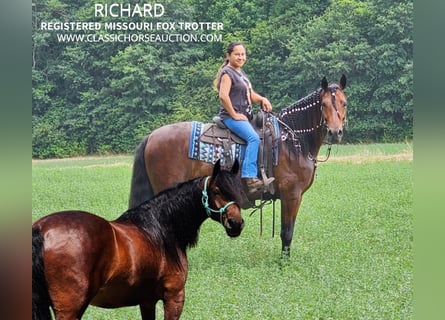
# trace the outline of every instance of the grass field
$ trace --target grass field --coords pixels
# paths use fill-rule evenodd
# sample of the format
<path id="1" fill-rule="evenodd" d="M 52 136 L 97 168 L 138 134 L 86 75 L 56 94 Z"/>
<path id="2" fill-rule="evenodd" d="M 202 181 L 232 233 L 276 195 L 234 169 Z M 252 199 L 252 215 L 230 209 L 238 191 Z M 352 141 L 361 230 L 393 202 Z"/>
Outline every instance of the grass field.
<path id="1" fill-rule="evenodd" d="M 263 236 L 259 235 L 259 213 L 249 216 L 250 210 L 243 211 L 246 226 L 240 238 L 229 239 L 220 225 L 209 220 L 202 225 L 198 246 L 189 251 L 190 270 L 186 288 L 186 301 L 181 319 L 365 319 L 413 319 L 413 213 L 412 144 L 378 144 L 373 145 L 346 145 L 334 146 L 329 161 L 318 166 L 315 183 L 304 196 L 297 220 L 289 263 L 283 264 L 279 261 L 281 246 L 279 235 L 279 202 L 277 202 L 276 236 L 272 238 L 272 215 L 270 206 L 263 213 Z M 89 211 L 112 220 L 127 209 L 131 170 L 132 156 L 117 156 L 56 160 L 33 161 L 33 206 L 32 221 L 51 212 L 64 209 L 80 209 Z M 89 307 L 83 319 L 140 319 L 138 307 L 109 310 Z M 161 302 L 157 319 L 163 319 Z"/>

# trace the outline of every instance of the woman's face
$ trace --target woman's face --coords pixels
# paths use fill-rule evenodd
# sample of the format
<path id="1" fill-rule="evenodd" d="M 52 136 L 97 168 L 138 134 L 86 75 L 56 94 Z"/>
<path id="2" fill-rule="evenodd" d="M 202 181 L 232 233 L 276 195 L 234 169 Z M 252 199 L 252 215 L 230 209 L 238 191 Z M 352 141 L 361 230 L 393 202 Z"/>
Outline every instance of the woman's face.
<path id="1" fill-rule="evenodd" d="M 238 69 L 242 67 L 246 61 L 246 51 L 243 45 L 238 45 L 233 48 L 233 51 L 229 54 L 227 54 L 227 60 L 228 58 L 230 64 L 233 68 Z"/>

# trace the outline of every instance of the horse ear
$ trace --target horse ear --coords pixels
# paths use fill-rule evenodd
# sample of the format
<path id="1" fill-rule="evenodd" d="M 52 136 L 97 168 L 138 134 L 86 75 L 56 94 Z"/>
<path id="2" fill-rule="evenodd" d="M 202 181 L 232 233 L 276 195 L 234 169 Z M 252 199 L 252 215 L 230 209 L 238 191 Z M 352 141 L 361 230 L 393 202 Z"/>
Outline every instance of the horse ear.
<path id="1" fill-rule="evenodd" d="M 222 159 L 218 159 L 214 166 L 212 174 L 213 179 L 214 178 L 218 175 L 221 170 L 221 166 L 220 161 Z"/>
<path id="2" fill-rule="evenodd" d="M 340 84 L 342 91 L 346 86 L 346 76 L 343 74 L 340 80 Z"/>
<path id="3" fill-rule="evenodd" d="M 323 77 L 322 82 L 321 80 L 321 85 L 323 90 L 327 90 L 328 86 L 328 82 L 326 78 L 327 77 Z"/>
<path id="4" fill-rule="evenodd" d="M 231 170 L 231 173 L 237 175 L 239 171 L 239 163 L 238 159 L 235 159 L 234 163 Z"/>

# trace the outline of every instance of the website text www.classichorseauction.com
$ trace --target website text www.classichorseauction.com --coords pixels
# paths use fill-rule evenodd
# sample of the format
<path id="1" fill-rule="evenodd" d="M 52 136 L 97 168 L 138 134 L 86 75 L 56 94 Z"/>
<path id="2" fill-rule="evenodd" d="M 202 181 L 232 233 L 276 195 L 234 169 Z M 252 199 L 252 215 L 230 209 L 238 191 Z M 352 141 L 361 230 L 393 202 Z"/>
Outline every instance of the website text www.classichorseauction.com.
<path id="1" fill-rule="evenodd" d="M 62 21 L 41 21 L 39 24 L 39 29 L 44 32 L 55 32 L 58 42 L 193 42 L 197 43 L 212 42 L 222 42 L 222 34 L 218 33 L 224 29 L 223 22 L 198 22 L 176 21 L 160 21 L 155 19 L 166 19 L 165 15 L 166 11 L 162 4 L 154 3 L 146 3 L 144 4 L 95 4 L 94 9 L 94 19 L 108 19 L 101 22 L 84 21 L 72 22 Z M 132 20 L 132 18 L 139 21 L 120 21 L 127 19 Z M 115 18 L 119 18 L 119 21 L 111 21 Z"/>

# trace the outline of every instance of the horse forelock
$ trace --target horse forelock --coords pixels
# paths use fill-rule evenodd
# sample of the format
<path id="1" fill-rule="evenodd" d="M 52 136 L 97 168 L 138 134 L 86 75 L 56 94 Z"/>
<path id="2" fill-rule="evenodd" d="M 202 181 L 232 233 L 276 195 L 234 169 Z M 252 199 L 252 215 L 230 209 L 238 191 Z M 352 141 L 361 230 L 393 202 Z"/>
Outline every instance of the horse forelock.
<path id="1" fill-rule="evenodd" d="M 230 201 L 234 201 L 240 205 L 243 200 L 242 196 L 243 188 L 241 183 L 241 179 L 234 174 L 227 171 L 222 171 L 216 176 L 215 183 L 218 187 L 223 195 Z"/>
<path id="2" fill-rule="evenodd" d="M 331 94 L 335 95 L 337 91 L 339 91 L 343 92 L 343 91 L 340 85 L 336 84 L 337 83 L 333 83 L 328 86 L 328 90 Z"/>

